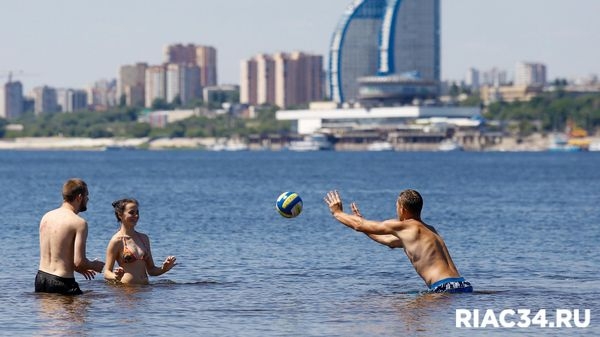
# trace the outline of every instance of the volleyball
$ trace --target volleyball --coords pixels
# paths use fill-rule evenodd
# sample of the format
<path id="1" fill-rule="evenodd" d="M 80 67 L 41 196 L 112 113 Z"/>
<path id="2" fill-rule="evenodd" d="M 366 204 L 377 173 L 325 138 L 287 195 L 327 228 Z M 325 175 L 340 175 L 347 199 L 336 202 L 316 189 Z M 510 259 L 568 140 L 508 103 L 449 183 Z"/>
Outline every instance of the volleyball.
<path id="1" fill-rule="evenodd" d="M 277 199 L 276 204 L 276 208 L 279 213 L 284 217 L 289 218 L 293 218 L 297 216 L 301 213 L 303 205 L 302 199 L 300 197 L 297 193 L 288 191 L 281 194 Z"/>

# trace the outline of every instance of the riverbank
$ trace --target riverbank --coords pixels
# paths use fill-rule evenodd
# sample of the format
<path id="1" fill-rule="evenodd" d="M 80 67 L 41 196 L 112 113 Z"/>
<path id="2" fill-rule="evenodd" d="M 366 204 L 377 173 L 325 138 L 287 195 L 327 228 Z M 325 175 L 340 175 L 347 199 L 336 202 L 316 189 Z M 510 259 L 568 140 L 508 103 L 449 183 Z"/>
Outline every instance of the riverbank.
<path id="1" fill-rule="evenodd" d="M 220 144 L 227 140 L 210 137 L 202 138 L 160 138 L 156 139 L 144 138 L 131 138 L 127 139 L 111 138 L 80 138 L 58 137 L 24 137 L 12 139 L 0 140 L 0 150 L 84 150 L 97 151 L 127 149 L 143 149 L 154 150 L 187 149 L 209 150 Z M 535 134 L 524 138 L 504 137 L 500 143 L 480 149 L 465 147 L 466 151 L 519 151 L 524 152 L 547 151 L 551 142 L 550 136 Z M 367 144 L 357 144 L 355 148 L 342 150 L 358 151 L 367 149 Z M 282 150 L 281 145 L 273 144 L 272 148 L 266 148 L 266 150 Z M 589 138 L 594 143 L 600 143 L 600 137 Z M 249 150 L 265 150 L 265 147 L 255 148 L 250 144 Z M 431 144 L 430 151 L 437 151 L 437 145 Z"/>

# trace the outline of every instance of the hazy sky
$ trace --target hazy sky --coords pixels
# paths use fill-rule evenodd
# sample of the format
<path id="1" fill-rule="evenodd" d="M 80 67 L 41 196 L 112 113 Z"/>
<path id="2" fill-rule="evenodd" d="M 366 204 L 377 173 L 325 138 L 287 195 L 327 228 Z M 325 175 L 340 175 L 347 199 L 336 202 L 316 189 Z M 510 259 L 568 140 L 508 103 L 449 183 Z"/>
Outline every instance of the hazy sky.
<path id="1" fill-rule="evenodd" d="M 175 43 L 191 43 L 214 46 L 218 53 L 218 80 L 220 84 L 239 83 L 240 61 L 261 53 L 287 52 L 299 50 L 323 55 L 326 63 L 330 38 L 344 10 L 353 0 L 173 0 L 165 1 L 143 0 L 20 0 L 2 2 L 0 25 L 0 81 L 4 82 L 8 71 L 20 72 L 15 77 L 23 82 L 26 90 L 44 84 L 56 87 L 83 87 L 101 78 L 116 78 L 119 66 L 141 61 L 156 65 L 163 61 L 162 46 Z M 469 66 L 484 70 L 494 67 L 502 68 L 512 75 L 516 61 L 542 62 L 547 65 L 549 79 L 600 74 L 600 0 L 442 0 L 441 32 L 442 40 L 442 79 L 462 79 Z"/>

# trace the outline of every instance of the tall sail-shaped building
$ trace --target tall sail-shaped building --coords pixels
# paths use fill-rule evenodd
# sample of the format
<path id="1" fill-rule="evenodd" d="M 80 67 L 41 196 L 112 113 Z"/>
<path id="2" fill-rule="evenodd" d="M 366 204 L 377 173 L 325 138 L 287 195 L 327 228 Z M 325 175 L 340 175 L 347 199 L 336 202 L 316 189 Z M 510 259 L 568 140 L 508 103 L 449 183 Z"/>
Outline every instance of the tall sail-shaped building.
<path id="1" fill-rule="evenodd" d="M 339 102 L 353 102 L 358 100 L 360 86 L 358 79 L 363 77 L 376 76 L 384 77 L 410 73 L 422 80 L 439 82 L 440 78 L 440 0 L 355 0 L 346 9 L 333 35 L 330 50 L 328 76 L 332 100 Z"/>

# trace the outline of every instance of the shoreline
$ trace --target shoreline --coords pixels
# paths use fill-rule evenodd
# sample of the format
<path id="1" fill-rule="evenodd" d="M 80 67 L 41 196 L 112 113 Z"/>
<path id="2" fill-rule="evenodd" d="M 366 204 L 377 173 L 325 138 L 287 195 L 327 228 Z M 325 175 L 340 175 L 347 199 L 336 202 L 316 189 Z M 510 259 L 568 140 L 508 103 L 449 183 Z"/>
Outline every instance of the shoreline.
<path id="1" fill-rule="evenodd" d="M 224 139 L 211 137 L 201 138 L 161 138 L 155 139 L 147 138 L 108 138 L 58 137 L 24 137 L 12 139 L 0 139 L 0 150 L 83 150 L 96 151 L 141 149 L 148 150 L 210 150 L 217 144 L 222 143 Z M 520 139 L 513 137 L 505 137 L 501 143 L 481 149 L 465 146 L 465 151 L 472 152 L 485 152 L 489 151 L 506 152 L 532 152 L 549 151 L 550 137 L 537 134 L 528 137 Z M 281 145 L 265 148 L 250 144 L 247 150 L 264 150 L 279 151 L 283 149 Z M 359 146 L 350 148 L 338 148 L 337 151 L 367 151 L 367 144 L 360 144 Z M 437 151 L 437 144 L 428 144 L 429 146 L 420 150 Z M 589 137 L 592 142 L 600 143 L 600 137 Z M 410 151 L 396 149 L 396 151 Z"/>

